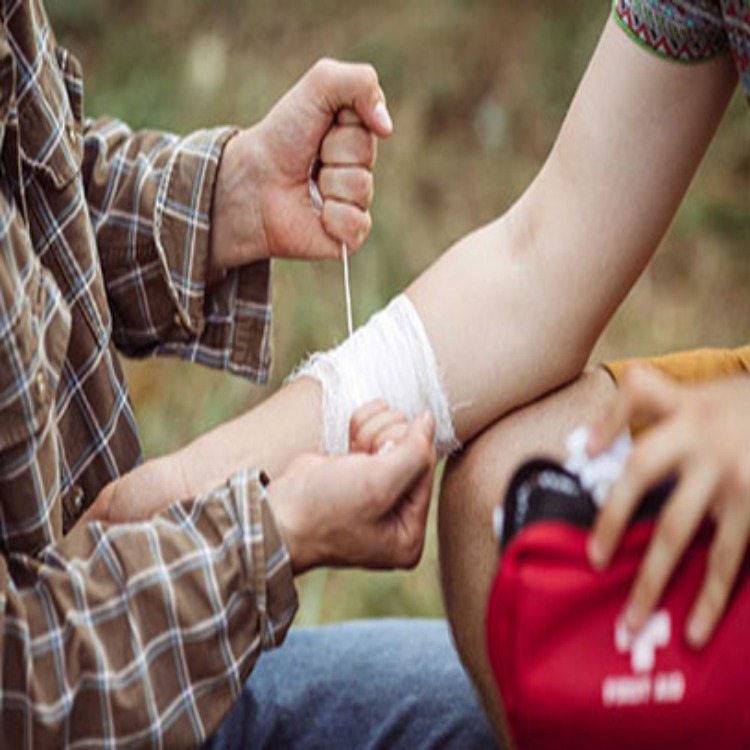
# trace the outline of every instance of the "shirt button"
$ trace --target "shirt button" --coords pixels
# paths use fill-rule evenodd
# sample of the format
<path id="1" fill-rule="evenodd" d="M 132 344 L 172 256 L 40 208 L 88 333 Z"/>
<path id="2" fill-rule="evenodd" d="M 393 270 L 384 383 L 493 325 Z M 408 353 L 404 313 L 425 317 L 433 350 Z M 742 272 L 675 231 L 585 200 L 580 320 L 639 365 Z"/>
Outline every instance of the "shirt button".
<path id="1" fill-rule="evenodd" d="M 36 375 L 34 381 L 34 394 L 39 404 L 44 404 L 48 401 L 49 395 L 49 388 L 45 374 L 40 371 Z"/>
<path id="2" fill-rule="evenodd" d="M 77 128 L 72 124 L 67 124 L 66 128 L 69 139 L 75 144 L 78 134 Z"/>
<path id="3" fill-rule="evenodd" d="M 85 497 L 83 489 L 80 486 L 76 485 L 71 489 L 71 502 L 74 510 L 76 514 L 80 514 L 82 512 L 84 505 L 84 497 Z"/>
<path id="4" fill-rule="evenodd" d="M 175 312 L 173 318 L 173 322 L 176 329 L 175 335 L 176 341 L 187 342 L 191 339 L 190 332 L 182 318 L 178 312 Z"/>

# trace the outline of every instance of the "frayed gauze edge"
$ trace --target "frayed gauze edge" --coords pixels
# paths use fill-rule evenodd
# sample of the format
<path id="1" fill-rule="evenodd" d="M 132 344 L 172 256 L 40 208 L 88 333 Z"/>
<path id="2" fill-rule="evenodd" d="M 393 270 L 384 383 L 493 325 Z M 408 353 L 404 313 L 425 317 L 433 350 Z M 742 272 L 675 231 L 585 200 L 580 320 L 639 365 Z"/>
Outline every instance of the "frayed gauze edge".
<path id="1" fill-rule="evenodd" d="M 408 297 L 402 293 L 383 310 L 377 313 L 342 344 L 331 351 L 313 354 L 290 376 L 289 382 L 303 376 L 319 380 L 323 389 L 322 410 L 321 450 L 331 454 L 346 454 L 349 448 L 349 422 L 356 408 L 377 399 L 384 399 L 391 408 L 402 411 L 410 420 L 427 409 L 434 415 L 436 423 L 435 445 L 439 456 L 445 456 L 460 447 L 454 431 L 451 409 L 442 383 L 436 358 L 419 315 Z"/>

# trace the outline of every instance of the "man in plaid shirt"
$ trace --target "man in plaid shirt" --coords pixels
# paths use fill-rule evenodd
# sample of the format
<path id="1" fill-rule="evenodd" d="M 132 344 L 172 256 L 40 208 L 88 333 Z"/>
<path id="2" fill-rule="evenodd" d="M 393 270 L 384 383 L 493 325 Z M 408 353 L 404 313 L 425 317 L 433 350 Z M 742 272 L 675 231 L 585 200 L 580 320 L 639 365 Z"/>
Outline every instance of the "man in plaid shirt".
<path id="1" fill-rule="evenodd" d="M 368 233 L 376 136 L 388 136 L 392 125 L 373 69 L 324 61 L 315 66 L 257 126 L 244 131 L 222 127 L 181 138 L 158 132 L 133 133 L 120 121 L 83 119 L 81 73 L 77 61 L 56 43 L 40 0 L 3 1 L 0 46 L 0 673 L 0 747 L 196 747 L 212 734 L 240 694 L 261 651 L 280 644 L 297 608 L 292 574 L 326 562 L 386 567 L 414 564 L 421 550 L 434 461 L 429 414 L 411 425 L 392 451 L 296 466 L 269 485 L 260 469 L 241 470 L 212 491 L 188 498 L 141 522 L 107 524 L 81 518 L 105 486 L 140 463 L 140 442 L 118 357 L 168 353 L 263 381 L 270 363 L 269 257 L 280 255 L 312 259 L 337 256 L 342 239 L 357 250 Z M 310 210 L 308 168 L 320 151 L 323 163 L 319 181 L 325 201 L 320 219 Z M 478 716 L 472 703 L 458 708 L 435 703 L 435 715 Z M 469 693 L 458 669 L 443 681 Z"/>

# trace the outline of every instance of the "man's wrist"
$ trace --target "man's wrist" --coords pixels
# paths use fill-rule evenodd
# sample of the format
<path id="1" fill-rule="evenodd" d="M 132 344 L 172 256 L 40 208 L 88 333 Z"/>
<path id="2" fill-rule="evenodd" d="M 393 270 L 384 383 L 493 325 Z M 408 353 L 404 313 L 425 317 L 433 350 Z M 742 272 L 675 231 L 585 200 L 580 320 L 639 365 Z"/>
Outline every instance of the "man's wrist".
<path id="1" fill-rule="evenodd" d="M 316 566 L 309 540 L 305 534 L 300 532 L 300 526 L 295 520 L 294 500 L 289 498 L 290 487 L 283 477 L 269 483 L 266 488 L 266 499 L 274 517 L 278 531 L 289 555 L 291 566 L 295 576 L 306 572 Z"/>
<path id="2" fill-rule="evenodd" d="M 215 185 L 211 213 L 211 236 L 207 282 L 212 283 L 220 279 L 229 271 L 242 265 L 269 258 L 262 214 L 261 191 L 263 172 L 258 131 L 258 126 L 245 130 L 239 131 L 229 138 L 223 148 Z"/>

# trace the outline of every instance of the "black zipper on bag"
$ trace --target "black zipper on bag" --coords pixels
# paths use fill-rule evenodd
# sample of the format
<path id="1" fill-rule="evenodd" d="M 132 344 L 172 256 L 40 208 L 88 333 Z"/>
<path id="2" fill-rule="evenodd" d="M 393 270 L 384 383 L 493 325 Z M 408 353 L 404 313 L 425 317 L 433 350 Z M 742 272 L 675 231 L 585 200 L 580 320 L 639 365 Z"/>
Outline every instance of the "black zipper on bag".
<path id="1" fill-rule="evenodd" d="M 503 550 L 520 531 L 532 524 L 542 521 L 562 521 L 581 528 L 590 529 L 599 510 L 591 495 L 582 485 L 578 477 L 554 460 L 538 458 L 524 463 L 514 475 L 506 492 L 500 545 Z M 646 494 L 631 523 L 653 519 L 658 515 L 674 487 L 675 481 L 670 478 Z"/>

